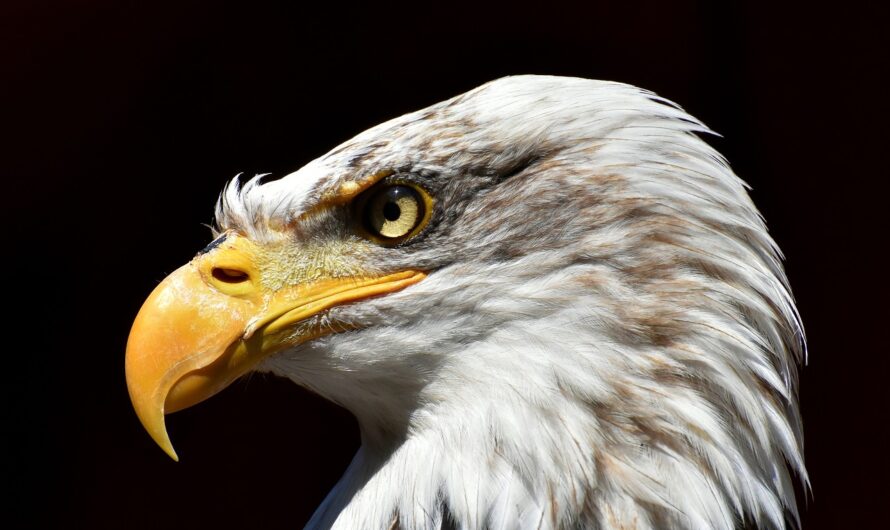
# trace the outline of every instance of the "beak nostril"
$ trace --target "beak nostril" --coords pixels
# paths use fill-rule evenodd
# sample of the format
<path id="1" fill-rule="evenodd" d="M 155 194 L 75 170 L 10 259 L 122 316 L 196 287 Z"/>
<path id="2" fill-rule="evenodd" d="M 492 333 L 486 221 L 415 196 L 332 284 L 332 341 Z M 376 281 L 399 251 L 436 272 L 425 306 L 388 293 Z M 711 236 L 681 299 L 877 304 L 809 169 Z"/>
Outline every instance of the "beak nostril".
<path id="1" fill-rule="evenodd" d="M 226 268 L 219 268 L 217 267 L 212 269 L 211 273 L 213 277 L 219 281 L 232 284 L 245 282 L 249 279 L 249 275 L 241 270 Z"/>

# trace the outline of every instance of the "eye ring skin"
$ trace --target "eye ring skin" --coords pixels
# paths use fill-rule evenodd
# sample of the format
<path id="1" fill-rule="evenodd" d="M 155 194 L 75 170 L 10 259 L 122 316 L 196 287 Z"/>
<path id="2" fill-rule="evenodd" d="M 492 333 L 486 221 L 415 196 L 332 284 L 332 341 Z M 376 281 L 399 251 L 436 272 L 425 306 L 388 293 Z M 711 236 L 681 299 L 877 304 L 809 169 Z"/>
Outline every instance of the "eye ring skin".
<path id="1" fill-rule="evenodd" d="M 411 239 L 420 233 L 428 224 L 432 216 L 434 205 L 434 200 L 424 188 L 412 182 L 400 180 L 381 182 L 359 195 L 353 205 L 355 224 L 360 235 L 382 246 L 391 247 L 399 245 Z M 370 219 L 370 213 L 367 209 L 373 206 L 375 200 L 388 190 L 399 187 L 408 188 L 419 201 L 417 207 L 419 218 L 411 229 L 399 236 L 389 237 L 376 231 Z"/>

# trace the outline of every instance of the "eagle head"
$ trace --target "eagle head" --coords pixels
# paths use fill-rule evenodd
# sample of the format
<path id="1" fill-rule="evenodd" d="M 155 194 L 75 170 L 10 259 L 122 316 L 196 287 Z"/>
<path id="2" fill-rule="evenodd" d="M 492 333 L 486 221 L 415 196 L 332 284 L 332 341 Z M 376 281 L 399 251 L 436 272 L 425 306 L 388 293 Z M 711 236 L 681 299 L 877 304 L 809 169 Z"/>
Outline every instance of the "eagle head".
<path id="1" fill-rule="evenodd" d="M 163 416 L 204 400 L 250 370 L 279 374 L 350 410 L 359 422 L 363 444 L 342 479 L 314 515 L 307 528 L 604 528 L 733 528 L 744 524 L 780 528 L 797 519 L 790 468 L 806 482 L 796 390 L 796 365 L 805 354 L 803 334 L 776 247 L 742 183 L 719 154 L 697 136 L 709 129 L 667 100 L 625 84 L 562 77 L 520 76 L 496 80 L 460 96 L 376 126 L 281 179 L 234 180 L 223 192 L 216 208 L 217 237 L 191 261 L 165 279 L 149 297 L 135 321 L 127 347 L 126 376 L 135 411 L 153 438 L 174 458 Z"/>

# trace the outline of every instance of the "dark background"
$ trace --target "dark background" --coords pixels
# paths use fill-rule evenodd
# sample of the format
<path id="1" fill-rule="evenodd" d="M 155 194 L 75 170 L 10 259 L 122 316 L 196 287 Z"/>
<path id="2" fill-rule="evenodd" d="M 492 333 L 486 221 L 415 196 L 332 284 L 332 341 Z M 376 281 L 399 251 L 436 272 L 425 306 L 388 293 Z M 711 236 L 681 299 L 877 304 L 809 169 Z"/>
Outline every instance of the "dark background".
<path id="1" fill-rule="evenodd" d="M 710 2 L 642 2 L 576 7 L 549 2 L 490 7 L 477 3 L 353 8 L 331 0 L 308 8 L 184 1 L 161 8 L 152 2 L 101 1 L 5 2 L 0 12 L 0 110 L 5 362 L 2 386 L 2 465 L 4 527 L 171 528 L 300 528 L 342 472 L 359 443 L 350 415 L 286 382 L 260 375 L 237 383 L 211 401 L 168 418 L 169 431 L 182 461 L 174 464 L 150 441 L 130 407 L 123 374 L 123 350 L 131 321 L 150 289 L 208 242 L 214 202 L 223 184 L 238 172 L 288 173 L 367 127 L 512 73 L 545 73 L 617 80 L 643 86 L 674 100 L 724 136 L 709 139 L 753 187 L 752 195 L 787 257 L 787 268 L 809 336 L 810 364 L 802 371 L 802 403 L 806 432 L 806 456 L 815 496 L 801 503 L 804 529 L 887 527 L 888 462 L 887 331 L 887 153 L 886 14 L 847 1 L 818 9 L 814 3 L 757 5 Z"/>

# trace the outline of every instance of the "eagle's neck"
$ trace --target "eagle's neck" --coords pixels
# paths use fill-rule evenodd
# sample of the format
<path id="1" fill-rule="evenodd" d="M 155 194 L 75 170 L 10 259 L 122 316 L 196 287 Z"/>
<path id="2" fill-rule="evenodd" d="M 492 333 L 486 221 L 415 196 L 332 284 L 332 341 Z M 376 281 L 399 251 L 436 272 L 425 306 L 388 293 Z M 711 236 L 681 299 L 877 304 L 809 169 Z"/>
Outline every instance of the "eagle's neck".
<path id="1" fill-rule="evenodd" d="M 442 373 L 443 388 L 433 384 L 423 390 L 421 401 L 429 404 L 410 413 L 405 429 L 387 429 L 397 437 L 383 443 L 379 430 L 366 438 L 350 467 L 308 524 L 309 529 L 399 528 L 403 530 L 450 528 L 704 528 L 733 529 L 746 517 L 763 517 L 767 511 L 782 513 L 782 502 L 746 462 L 728 462 L 740 452 L 730 434 L 706 417 L 710 405 L 692 391 L 670 399 L 628 377 L 606 371 L 604 362 L 601 378 L 591 381 L 592 368 L 574 374 L 546 364 L 533 346 L 534 336 L 517 336 L 514 345 L 526 342 L 528 357 L 518 347 L 505 348 L 499 353 L 489 351 L 484 362 L 459 372 L 477 374 L 476 382 L 465 380 L 457 390 L 447 373 Z M 602 384 L 602 394 L 614 396 L 613 402 L 599 401 L 581 390 L 583 385 Z M 715 472 L 714 467 L 735 466 L 735 476 Z M 523 379 L 499 378 L 498 374 L 527 374 Z M 571 334 L 561 334 L 563 345 L 573 340 Z M 571 358 L 571 347 L 559 355 Z"/>

